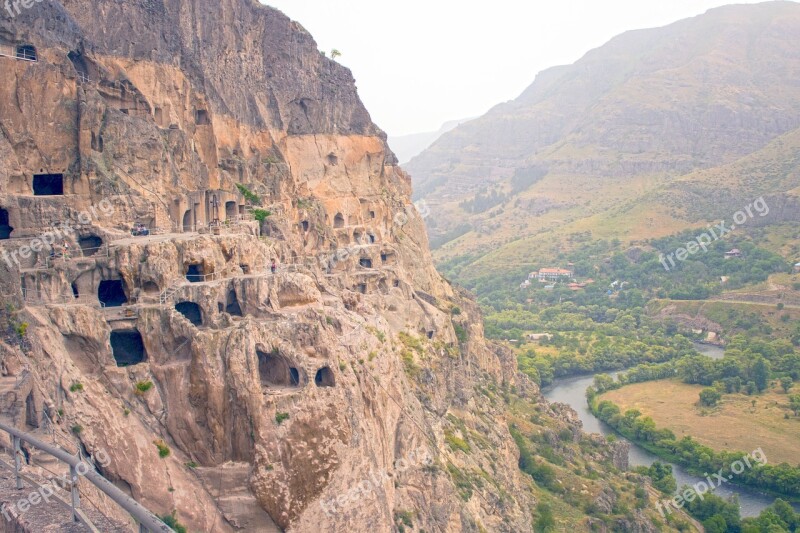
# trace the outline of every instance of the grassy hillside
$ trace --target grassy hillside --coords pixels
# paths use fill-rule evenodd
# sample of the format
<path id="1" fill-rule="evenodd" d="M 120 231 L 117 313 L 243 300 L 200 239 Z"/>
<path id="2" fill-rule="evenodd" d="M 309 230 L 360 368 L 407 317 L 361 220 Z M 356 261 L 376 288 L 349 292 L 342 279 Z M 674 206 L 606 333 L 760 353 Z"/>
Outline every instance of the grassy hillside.
<path id="1" fill-rule="evenodd" d="M 516 100 L 496 107 L 483 117 L 457 127 L 406 166 L 413 177 L 417 197 L 426 200 L 431 213 L 427 220 L 435 257 L 439 264 L 459 260 L 464 266 L 456 280 L 466 283 L 489 273 L 526 268 L 595 240 L 618 240 L 624 246 L 725 220 L 763 195 L 770 201 L 771 217 L 748 221 L 748 229 L 800 221 L 800 90 L 794 73 L 800 71 L 800 52 L 795 37 L 800 31 L 800 3 L 768 2 L 763 4 L 730 6 L 662 28 L 629 32 L 590 52 L 575 64 L 542 72 L 531 87 Z M 792 242 L 781 252 L 788 258 L 799 250 Z M 774 239 L 770 227 L 759 238 Z"/>

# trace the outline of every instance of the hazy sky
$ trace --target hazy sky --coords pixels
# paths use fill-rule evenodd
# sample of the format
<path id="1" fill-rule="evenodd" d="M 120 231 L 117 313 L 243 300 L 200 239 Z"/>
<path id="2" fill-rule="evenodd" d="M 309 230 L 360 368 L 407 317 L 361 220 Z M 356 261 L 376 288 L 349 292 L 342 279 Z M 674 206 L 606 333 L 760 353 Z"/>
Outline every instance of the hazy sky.
<path id="1" fill-rule="evenodd" d="M 315 38 L 321 50 L 339 49 L 343 55 L 338 60 L 353 71 L 362 98 L 376 123 L 391 135 L 435 131 L 446 121 L 481 115 L 494 105 L 515 98 L 534 80 L 536 73 L 548 67 L 574 62 L 587 52 L 626 30 L 662 26 L 727 3 L 757 3 L 748 1 L 730 2 L 715 0 L 574 0 L 547 1 L 497 0 L 481 2 L 473 0 L 261 0 L 301 23 Z"/>

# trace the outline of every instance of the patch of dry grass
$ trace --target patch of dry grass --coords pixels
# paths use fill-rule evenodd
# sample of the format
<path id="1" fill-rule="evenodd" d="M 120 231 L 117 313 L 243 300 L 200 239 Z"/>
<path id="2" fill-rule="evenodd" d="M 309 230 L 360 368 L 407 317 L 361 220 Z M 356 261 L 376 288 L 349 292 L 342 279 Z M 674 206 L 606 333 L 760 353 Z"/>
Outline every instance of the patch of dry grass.
<path id="1" fill-rule="evenodd" d="M 762 395 L 750 397 L 742 394 L 726 395 L 716 408 L 703 408 L 698 406 L 698 399 L 702 386 L 685 384 L 676 380 L 662 380 L 631 385 L 603 394 L 601 399 L 608 400 L 619 406 L 623 412 L 629 409 L 637 409 L 654 420 L 658 428 L 667 428 L 673 431 L 678 438 L 689 435 L 699 442 L 716 450 L 749 452 L 761 447 L 771 463 L 787 462 L 796 466 L 800 460 L 800 418 L 792 415 L 788 408 L 788 395 L 775 387 Z M 800 393 L 800 385 L 796 385 L 789 393 Z M 754 408 L 751 400 L 757 401 Z M 788 413 L 789 420 L 783 416 Z"/>

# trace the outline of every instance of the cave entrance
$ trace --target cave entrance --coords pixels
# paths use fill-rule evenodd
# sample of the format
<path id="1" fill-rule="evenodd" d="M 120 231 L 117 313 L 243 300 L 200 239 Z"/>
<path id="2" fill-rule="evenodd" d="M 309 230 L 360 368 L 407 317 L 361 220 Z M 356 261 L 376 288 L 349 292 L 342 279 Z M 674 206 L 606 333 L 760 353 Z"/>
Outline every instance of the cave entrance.
<path id="1" fill-rule="evenodd" d="M 78 242 L 81 249 L 83 253 L 84 257 L 94 256 L 99 250 L 103 243 L 103 239 L 96 235 L 87 235 L 79 238 Z"/>
<path id="2" fill-rule="evenodd" d="M 309 223 L 307 220 L 303 220 L 301 224 L 302 224 L 302 228 L 304 232 L 310 231 L 309 230 Z"/>
<path id="3" fill-rule="evenodd" d="M 237 203 L 234 201 L 230 201 L 225 203 L 226 220 L 230 220 L 234 219 L 237 215 Z"/>
<path id="4" fill-rule="evenodd" d="M 9 225 L 9 214 L 7 210 L 0 208 L 0 240 L 5 240 L 9 239 L 12 232 L 13 232 L 14 228 Z"/>
<path id="5" fill-rule="evenodd" d="M 334 228 L 343 228 L 345 224 L 345 220 L 343 215 L 341 213 L 337 213 L 334 219 Z"/>
<path id="6" fill-rule="evenodd" d="M 187 268 L 186 275 L 186 279 L 191 283 L 198 283 L 203 282 L 205 278 L 204 269 L 203 264 L 190 264 Z"/>
<path id="7" fill-rule="evenodd" d="M 361 258 L 359 262 L 360 266 L 364 268 L 368 268 L 371 269 L 373 265 L 372 260 L 368 258 Z"/>
<path id="8" fill-rule="evenodd" d="M 315 376 L 315 385 L 318 387 L 335 387 L 335 379 L 334 375 L 332 371 L 329 367 L 323 367 L 318 370 Z"/>
<path id="9" fill-rule="evenodd" d="M 16 58 L 29 61 L 37 61 L 38 59 L 36 48 L 32 45 L 21 45 L 16 47 Z"/>
<path id="10" fill-rule="evenodd" d="M 127 303 L 128 299 L 125 292 L 125 285 L 123 280 L 119 279 L 120 280 L 105 280 L 101 281 L 98 290 L 98 298 L 104 307 L 119 307 Z"/>
<path id="11" fill-rule="evenodd" d="M 242 317 L 243 315 L 235 290 L 231 290 L 228 295 L 227 299 L 226 310 L 227 313 L 233 316 L 237 316 Z"/>
<path id="12" fill-rule="evenodd" d="M 294 388 L 299 387 L 300 383 L 300 373 L 297 368 L 292 367 L 287 359 L 277 352 L 267 353 L 261 351 L 257 351 L 259 367 L 259 374 L 261 383 L 263 387 Z"/>
<path id="13" fill-rule="evenodd" d="M 175 309 L 191 322 L 194 326 L 198 327 L 202 325 L 202 312 L 200 307 L 197 303 L 191 302 L 181 302 L 176 305 Z"/>
<path id="14" fill-rule="evenodd" d="M 38 174 L 33 176 L 33 190 L 35 196 L 60 196 L 64 194 L 63 179 L 63 174 Z"/>
<path id="15" fill-rule="evenodd" d="M 118 367 L 125 367 L 135 365 L 143 362 L 147 360 L 147 356 L 142 337 L 139 331 L 135 330 L 129 331 L 112 331 L 110 339 L 113 355 Z"/>
<path id="16" fill-rule="evenodd" d="M 209 115 L 207 110 L 200 109 L 196 111 L 196 119 L 195 121 L 196 125 L 210 125 L 211 123 Z"/>
<path id="17" fill-rule="evenodd" d="M 39 419 L 37 411 L 34 396 L 32 391 L 27 397 L 25 402 L 26 422 L 27 425 L 34 428 L 39 428 L 40 426 Z"/>
<path id="18" fill-rule="evenodd" d="M 79 298 L 80 292 L 79 294 L 79 289 L 76 283 L 74 282 L 72 283 L 71 284 L 71 288 L 73 295 L 75 299 Z"/>
<path id="19" fill-rule="evenodd" d="M 160 289 L 156 283 L 152 281 L 148 281 L 143 284 L 142 289 L 146 294 L 151 295 L 156 295 L 160 293 Z"/>
<path id="20" fill-rule="evenodd" d="M 192 217 L 192 210 L 187 210 L 183 217 L 183 232 L 190 232 L 193 230 Z"/>

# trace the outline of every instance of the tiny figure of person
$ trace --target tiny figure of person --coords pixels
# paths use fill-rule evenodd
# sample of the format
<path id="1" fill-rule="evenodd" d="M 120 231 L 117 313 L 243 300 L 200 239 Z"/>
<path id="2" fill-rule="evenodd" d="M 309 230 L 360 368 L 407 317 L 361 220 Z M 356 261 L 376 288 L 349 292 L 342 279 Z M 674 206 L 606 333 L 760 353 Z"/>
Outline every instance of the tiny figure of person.
<path id="1" fill-rule="evenodd" d="M 273 258 L 271 265 L 271 272 L 273 275 L 276 274 L 277 269 L 277 265 L 275 260 Z"/>

